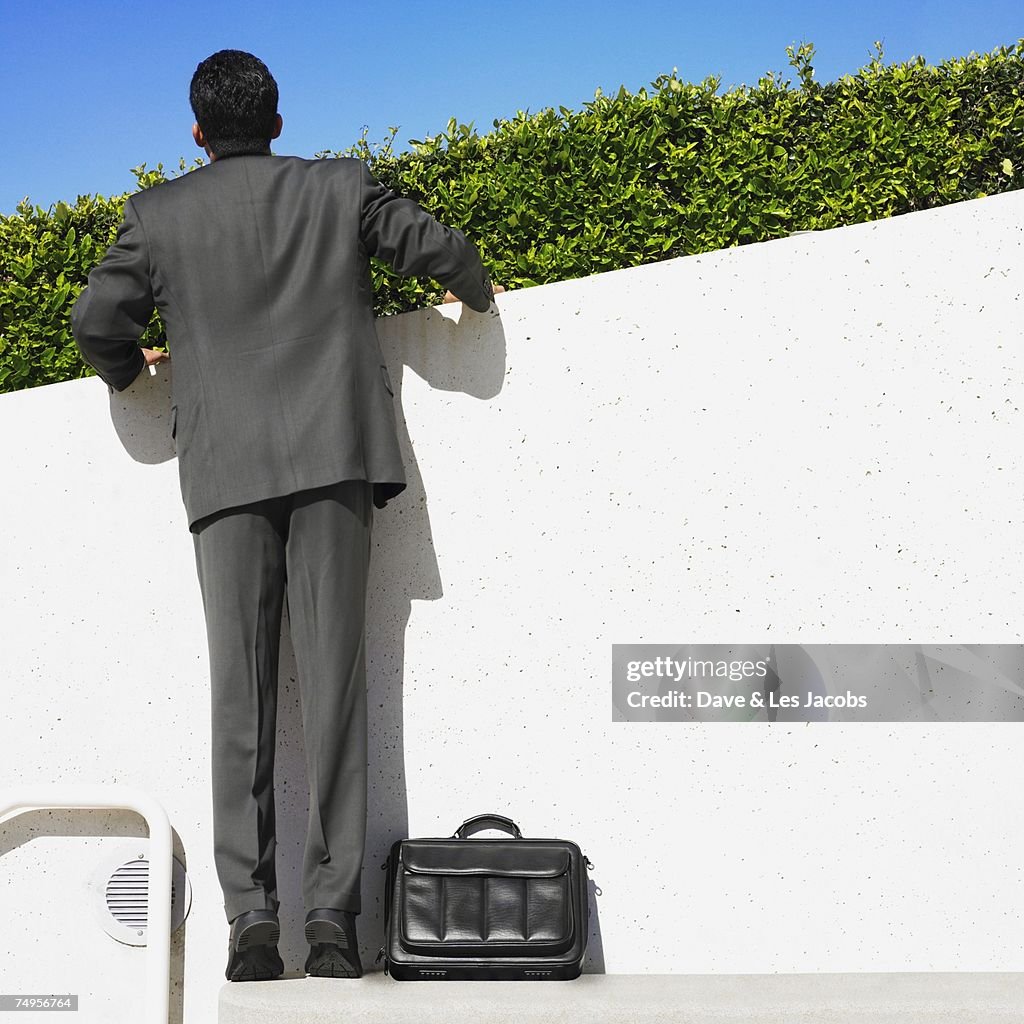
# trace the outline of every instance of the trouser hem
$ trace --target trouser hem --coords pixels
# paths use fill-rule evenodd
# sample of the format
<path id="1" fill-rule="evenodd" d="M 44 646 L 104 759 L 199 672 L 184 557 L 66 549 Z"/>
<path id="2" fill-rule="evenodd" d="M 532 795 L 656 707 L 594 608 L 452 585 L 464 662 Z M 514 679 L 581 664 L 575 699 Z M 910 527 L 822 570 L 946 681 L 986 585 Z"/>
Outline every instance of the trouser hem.
<path id="1" fill-rule="evenodd" d="M 307 912 L 317 909 L 332 909 L 349 912 L 357 915 L 361 913 L 361 898 L 359 893 L 351 893 L 346 895 L 325 897 L 314 901 L 311 906 L 307 907 Z"/>
<path id="2" fill-rule="evenodd" d="M 253 890 L 252 892 L 241 894 L 224 900 L 224 911 L 229 923 L 237 916 L 247 911 L 268 909 L 277 913 L 279 909 L 279 901 L 275 898 L 271 897 L 263 890 Z"/>

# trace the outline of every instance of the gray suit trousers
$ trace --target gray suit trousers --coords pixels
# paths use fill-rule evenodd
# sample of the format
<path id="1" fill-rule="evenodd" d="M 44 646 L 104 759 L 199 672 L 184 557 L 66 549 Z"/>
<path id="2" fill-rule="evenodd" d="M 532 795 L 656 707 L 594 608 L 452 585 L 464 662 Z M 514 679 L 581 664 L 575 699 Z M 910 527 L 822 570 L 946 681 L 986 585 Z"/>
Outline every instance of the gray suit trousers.
<path id="1" fill-rule="evenodd" d="M 228 922 L 247 909 L 278 909 L 274 787 L 278 661 L 283 606 L 287 608 L 298 674 L 309 785 L 309 816 L 303 864 L 304 909 L 331 908 L 359 913 L 366 824 L 367 745 L 365 656 L 365 613 L 373 511 L 372 484 L 362 480 L 345 481 L 219 510 L 200 520 L 192 534 L 207 629 L 210 664 L 214 854 Z"/>

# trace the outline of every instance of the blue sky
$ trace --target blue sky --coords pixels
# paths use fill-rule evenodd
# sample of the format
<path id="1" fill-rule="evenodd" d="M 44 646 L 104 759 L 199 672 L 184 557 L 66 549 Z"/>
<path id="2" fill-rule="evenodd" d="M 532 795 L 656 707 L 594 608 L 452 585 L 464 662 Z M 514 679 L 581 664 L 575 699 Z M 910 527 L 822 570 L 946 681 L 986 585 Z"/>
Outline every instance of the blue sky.
<path id="1" fill-rule="evenodd" d="M 813 43 L 816 81 L 828 82 L 869 62 L 875 39 L 882 40 L 886 65 L 922 55 L 931 63 L 1015 43 L 1024 33 L 1020 2 L 866 2 L 848 5 L 803 2 L 691 4 L 639 0 L 505 4 L 402 2 L 380 4 L 314 0 L 300 5 L 183 0 L 165 4 L 104 0 L 0 0 L 0 82 L 5 96 L 3 154 L 0 160 L 0 212 L 11 213 L 23 196 L 44 207 L 86 193 L 115 194 L 136 189 L 132 166 L 162 164 L 169 171 L 204 154 L 192 142 L 188 86 L 196 64 L 216 49 L 235 48 L 253 52 L 266 62 L 278 83 L 284 128 L 272 151 L 305 156 L 354 144 L 366 124 L 371 145 L 384 140 L 396 124 L 395 150 L 444 129 L 450 116 L 490 131 L 494 119 L 560 105 L 579 110 L 599 86 L 607 94 L 625 85 L 632 93 L 674 67 L 685 81 L 721 75 L 720 92 L 776 71 L 797 82 L 785 52 L 787 44 Z"/>

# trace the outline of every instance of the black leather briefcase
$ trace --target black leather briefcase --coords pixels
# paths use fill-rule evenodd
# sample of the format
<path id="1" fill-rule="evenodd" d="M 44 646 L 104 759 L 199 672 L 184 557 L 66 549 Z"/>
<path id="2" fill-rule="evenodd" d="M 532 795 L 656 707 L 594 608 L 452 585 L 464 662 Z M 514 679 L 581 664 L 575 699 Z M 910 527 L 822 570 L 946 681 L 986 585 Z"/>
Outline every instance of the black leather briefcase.
<path id="1" fill-rule="evenodd" d="M 567 980 L 580 976 L 587 945 L 589 918 L 587 868 L 593 866 L 575 843 L 566 840 L 523 838 L 517 824 L 504 816 L 489 814 L 470 818 L 449 838 L 396 840 L 385 864 L 385 941 L 376 960 L 385 959 L 385 971 L 397 980 Z M 512 838 L 467 838 L 474 832 L 489 828 L 507 831 Z"/>

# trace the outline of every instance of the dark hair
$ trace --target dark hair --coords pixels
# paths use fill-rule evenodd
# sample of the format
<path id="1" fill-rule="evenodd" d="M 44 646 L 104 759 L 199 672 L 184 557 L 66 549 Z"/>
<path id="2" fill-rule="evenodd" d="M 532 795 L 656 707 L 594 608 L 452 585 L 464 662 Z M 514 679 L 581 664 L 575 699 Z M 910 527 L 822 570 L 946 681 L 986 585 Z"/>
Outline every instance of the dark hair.
<path id="1" fill-rule="evenodd" d="M 208 145 L 216 157 L 245 152 L 268 151 L 277 113 L 278 91 L 276 82 L 265 64 L 252 54 L 240 50 L 224 49 L 213 53 L 197 66 L 190 84 L 190 104 Z"/>

